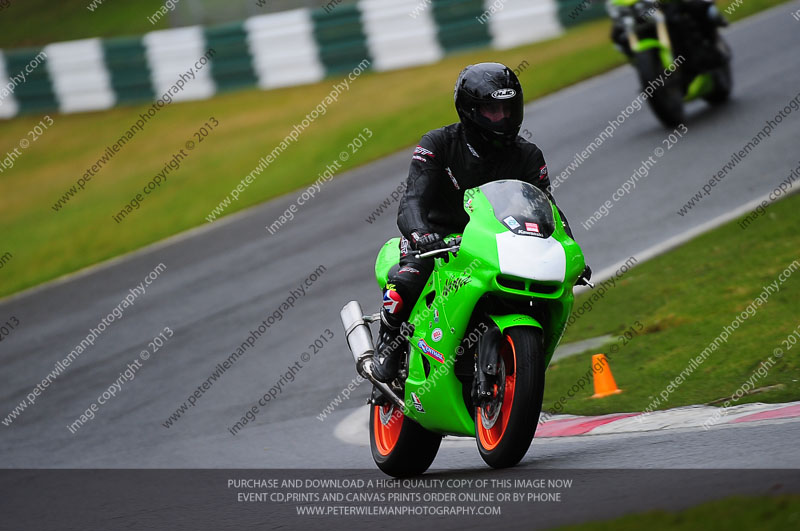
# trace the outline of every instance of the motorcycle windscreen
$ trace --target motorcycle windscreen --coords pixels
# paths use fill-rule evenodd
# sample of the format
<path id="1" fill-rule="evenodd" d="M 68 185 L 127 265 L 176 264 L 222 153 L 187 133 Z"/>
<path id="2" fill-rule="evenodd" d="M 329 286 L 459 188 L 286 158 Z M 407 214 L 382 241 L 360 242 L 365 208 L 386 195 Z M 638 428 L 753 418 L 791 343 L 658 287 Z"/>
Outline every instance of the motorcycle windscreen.
<path id="1" fill-rule="evenodd" d="M 515 180 L 499 180 L 482 185 L 480 189 L 493 207 L 495 217 L 514 234 L 546 239 L 553 234 L 555 227 L 551 203 L 543 191 L 528 183 Z"/>

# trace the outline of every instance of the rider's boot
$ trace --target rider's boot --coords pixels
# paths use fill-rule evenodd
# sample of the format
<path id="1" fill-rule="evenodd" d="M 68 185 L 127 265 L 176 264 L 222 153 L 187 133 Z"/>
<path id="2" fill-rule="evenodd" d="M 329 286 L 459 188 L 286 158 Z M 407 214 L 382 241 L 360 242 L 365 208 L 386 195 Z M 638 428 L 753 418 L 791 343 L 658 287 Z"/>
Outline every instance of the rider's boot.
<path id="1" fill-rule="evenodd" d="M 384 383 L 388 383 L 396 377 L 398 372 L 404 345 L 404 340 L 401 334 L 401 326 L 390 322 L 390 318 L 383 311 L 381 314 L 381 324 L 376 349 L 375 360 L 372 367 L 373 374 L 377 380 Z"/>

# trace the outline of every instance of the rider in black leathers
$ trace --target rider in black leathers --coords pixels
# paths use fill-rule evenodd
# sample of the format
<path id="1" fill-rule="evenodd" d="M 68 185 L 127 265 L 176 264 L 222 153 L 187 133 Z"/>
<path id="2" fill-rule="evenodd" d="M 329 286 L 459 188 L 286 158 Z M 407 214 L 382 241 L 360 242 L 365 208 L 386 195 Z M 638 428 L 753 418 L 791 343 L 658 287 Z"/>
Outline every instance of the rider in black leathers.
<path id="1" fill-rule="evenodd" d="M 398 226 L 402 234 L 400 263 L 390 270 L 384 293 L 376 361 L 372 370 L 379 381 L 388 382 L 396 377 L 404 344 L 399 338 L 401 324 L 407 320 L 413 307 L 434 267 L 434 258 L 419 259 L 413 253 L 448 248 L 443 239 L 448 234 L 462 232 L 469 219 L 463 208 L 464 191 L 489 182 L 502 179 L 517 179 L 536 185 L 555 203 L 551 193 L 547 168 L 541 149 L 517 135 L 523 121 L 523 93 L 517 77 L 508 67 L 498 63 L 483 63 L 466 67 L 460 74 L 455 87 L 455 103 L 460 122 L 424 134 L 413 154 L 405 194 L 399 203 Z M 572 233 L 563 214 L 559 211 L 567 232 L 572 238 Z M 587 267 L 584 277 L 588 280 L 592 271 Z"/>

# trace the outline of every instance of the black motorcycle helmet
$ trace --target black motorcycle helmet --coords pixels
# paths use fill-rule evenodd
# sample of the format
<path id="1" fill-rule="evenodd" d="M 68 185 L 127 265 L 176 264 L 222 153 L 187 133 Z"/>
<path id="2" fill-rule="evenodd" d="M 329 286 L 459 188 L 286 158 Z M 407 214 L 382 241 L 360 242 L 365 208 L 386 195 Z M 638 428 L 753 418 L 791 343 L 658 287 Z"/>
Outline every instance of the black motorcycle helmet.
<path id="1" fill-rule="evenodd" d="M 455 85 L 454 98 L 457 112 L 466 132 L 468 142 L 482 155 L 511 145 L 517 137 L 523 120 L 523 95 L 521 86 L 515 73 L 505 65 L 498 63 L 480 63 L 468 66 L 462 70 Z"/>

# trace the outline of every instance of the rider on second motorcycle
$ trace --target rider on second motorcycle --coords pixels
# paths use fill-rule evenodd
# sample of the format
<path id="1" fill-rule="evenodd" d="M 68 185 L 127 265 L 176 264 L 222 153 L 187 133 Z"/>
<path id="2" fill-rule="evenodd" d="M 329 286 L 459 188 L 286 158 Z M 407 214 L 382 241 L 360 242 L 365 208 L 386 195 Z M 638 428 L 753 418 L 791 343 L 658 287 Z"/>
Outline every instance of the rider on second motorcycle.
<path id="1" fill-rule="evenodd" d="M 653 0 L 653 5 L 659 8 L 664 12 L 668 25 L 670 35 L 679 55 L 688 55 L 691 62 L 696 70 L 700 71 L 717 67 L 724 63 L 725 58 L 716 45 L 719 27 L 726 27 L 728 23 L 717 8 L 713 0 Z M 634 57 L 621 19 L 615 19 L 611 31 L 611 39 L 616 44 L 617 48 L 630 58 Z"/>
<path id="2" fill-rule="evenodd" d="M 459 75 L 455 88 L 455 104 L 460 122 L 431 131 L 424 135 L 413 154 L 405 193 L 399 204 L 398 226 L 403 236 L 400 245 L 401 258 L 399 264 L 390 270 L 384 293 L 374 375 L 380 382 L 389 382 L 397 376 L 404 345 L 400 337 L 400 327 L 408 318 L 434 267 L 434 258 L 417 258 L 413 252 L 426 252 L 449 247 L 442 239 L 450 233 L 462 233 L 469 219 L 463 208 L 464 191 L 495 180 L 516 179 L 530 183 L 543 190 L 553 203 L 547 167 L 541 149 L 518 135 L 523 119 L 523 92 L 517 76 L 507 66 L 497 63 L 482 63 L 466 67 Z M 567 234 L 573 236 L 564 215 L 559 209 Z M 587 281 L 592 276 L 588 265 L 583 276 Z"/>

